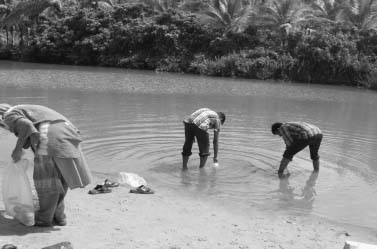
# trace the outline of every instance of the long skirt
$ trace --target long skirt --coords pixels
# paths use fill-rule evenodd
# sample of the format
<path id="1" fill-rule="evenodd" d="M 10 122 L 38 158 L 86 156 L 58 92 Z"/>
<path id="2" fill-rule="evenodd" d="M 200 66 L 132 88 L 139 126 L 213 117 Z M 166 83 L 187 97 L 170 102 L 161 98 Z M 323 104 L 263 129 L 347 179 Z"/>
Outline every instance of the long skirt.
<path id="1" fill-rule="evenodd" d="M 40 138 L 40 142 L 35 153 L 34 162 L 34 169 L 33 176 L 35 187 L 39 201 L 39 209 L 35 214 L 35 218 L 36 224 L 53 225 L 54 221 L 60 223 L 66 220 L 66 216 L 64 212 L 64 199 L 68 189 L 71 188 L 83 187 L 90 183 L 91 179 L 91 175 L 80 148 L 78 148 L 80 157 L 74 158 L 62 158 L 50 155 L 49 142 L 48 144 L 49 137 L 54 138 L 61 132 L 67 134 L 66 129 L 72 129 L 72 127 L 64 125 L 64 123 L 55 124 L 45 123 L 39 124 Z"/>

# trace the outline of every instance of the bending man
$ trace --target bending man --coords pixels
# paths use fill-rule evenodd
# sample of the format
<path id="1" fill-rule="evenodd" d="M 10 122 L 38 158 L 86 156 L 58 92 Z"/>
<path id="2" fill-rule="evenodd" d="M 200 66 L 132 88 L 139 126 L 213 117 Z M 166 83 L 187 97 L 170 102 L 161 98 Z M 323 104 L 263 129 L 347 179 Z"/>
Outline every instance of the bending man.
<path id="1" fill-rule="evenodd" d="M 214 148 L 214 155 L 213 159 L 214 163 L 217 163 L 218 145 L 218 141 L 219 137 L 220 127 L 225 121 L 225 114 L 221 112 L 216 112 L 207 108 L 203 108 L 196 111 L 189 116 L 185 118 L 183 122 L 185 129 L 185 141 L 182 154 L 183 160 L 183 170 L 186 170 L 189 157 L 192 153 L 192 147 L 195 137 L 198 144 L 199 149 L 200 163 L 199 167 L 201 168 L 205 166 L 208 156 L 210 155 L 209 150 L 210 147 L 208 130 L 213 128 L 214 132 L 213 144 Z"/>
<path id="2" fill-rule="evenodd" d="M 271 130 L 274 135 L 278 135 L 282 137 L 286 145 L 286 149 L 283 155 L 278 172 L 279 177 L 284 177 L 284 171 L 289 163 L 293 158 L 294 155 L 309 145 L 311 159 L 312 159 L 314 171 L 319 171 L 319 157 L 318 153 L 321 143 L 323 135 L 321 131 L 317 126 L 303 122 L 289 122 L 285 123 L 274 123 L 271 128 Z"/>

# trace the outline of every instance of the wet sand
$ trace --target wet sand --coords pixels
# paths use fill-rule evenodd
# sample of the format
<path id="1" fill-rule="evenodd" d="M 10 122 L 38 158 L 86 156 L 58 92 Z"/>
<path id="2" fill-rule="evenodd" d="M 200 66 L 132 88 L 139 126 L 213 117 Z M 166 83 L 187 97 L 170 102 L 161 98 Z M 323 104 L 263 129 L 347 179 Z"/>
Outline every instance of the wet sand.
<path id="1" fill-rule="evenodd" d="M 129 187 L 121 186 L 114 188 L 111 193 L 94 195 L 89 195 L 88 191 L 95 186 L 91 184 L 85 188 L 69 191 L 66 200 L 67 226 L 47 228 L 35 227 L 26 227 L 13 220 L 8 220 L 0 215 L 0 245 L 11 243 L 22 249 L 35 249 L 65 241 L 70 241 L 74 248 L 99 249 L 106 248 L 110 249 L 131 248 L 181 249 L 188 248 L 248 248 L 252 249 L 265 248 L 293 249 L 312 248 L 342 248 L 346 240 L 353 240 L 368 243 L 377 243 L 377 232 L 361 228 L 332 223 L 320 218 L 299 217 L 284 215 L 276 215 L 255 210 L 253 213 L 245 213 L 240 210 L 230 210 L 205 201 L 179 196 L 173 190 L 165 189 L 158 189 L 155 194 L 147 195 L 129 193 Z M 99 183 L 103 179 L 97 178 L 95 182 Z M 0 210 L 4 209 L 1 201 Z"/>

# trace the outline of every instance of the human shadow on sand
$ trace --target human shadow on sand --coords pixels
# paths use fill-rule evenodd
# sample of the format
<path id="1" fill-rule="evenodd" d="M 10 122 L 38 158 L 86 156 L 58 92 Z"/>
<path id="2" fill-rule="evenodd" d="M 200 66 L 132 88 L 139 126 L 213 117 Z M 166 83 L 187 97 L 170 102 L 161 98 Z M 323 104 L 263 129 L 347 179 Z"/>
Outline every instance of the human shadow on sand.
<path id="1" fill-rule="evenodd" d="M 8 219 L 4 217 L 4 210 L 0 210 L 0 236 L 7 236 L 16 235 L 20 236 L 33 233 L 47 233 L 60 230 L 60 229 L 52 227 L 38 227 L 34 226 L 28 227 L 23 225 L 16 220 L 12 219 Z"/>

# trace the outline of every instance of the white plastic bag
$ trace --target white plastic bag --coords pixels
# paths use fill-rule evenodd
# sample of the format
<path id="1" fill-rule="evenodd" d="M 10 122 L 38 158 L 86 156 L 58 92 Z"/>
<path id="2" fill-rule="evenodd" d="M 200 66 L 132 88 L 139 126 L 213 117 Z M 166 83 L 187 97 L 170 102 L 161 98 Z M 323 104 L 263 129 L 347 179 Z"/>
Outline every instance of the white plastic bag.
<path id="1" fill-rule="evenodd" d="M 147 184 L 145 180 L 137 174 L 124 172 L 120 172 L 118 182 L 121 184 L 126 184 L 132 187 L 138 187 L 142 185 L 146 185 Z"/>
<path id="2" fill-rule="evenodd" d="M 34 207 L 32 191 L 30 182 L 27 175 L 27 170 L 31 162 L 27 159 L 22 159 L 16 163 L 11 162 L 4 172 L 2 182 L 2 192 L 5 209 L 5 214 L 12 217 L 16 219 L 23 224 L 27 226 L 34 226 Z"/>

